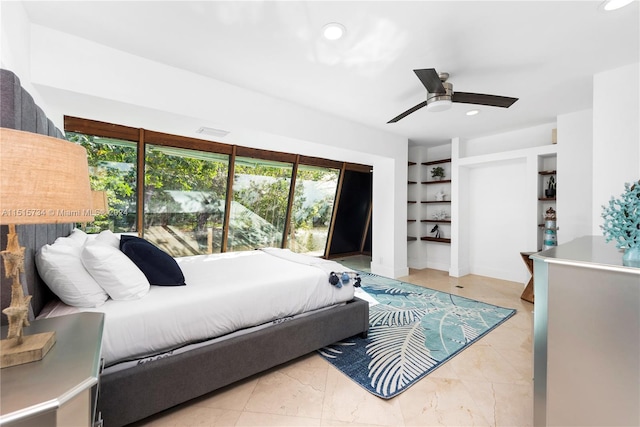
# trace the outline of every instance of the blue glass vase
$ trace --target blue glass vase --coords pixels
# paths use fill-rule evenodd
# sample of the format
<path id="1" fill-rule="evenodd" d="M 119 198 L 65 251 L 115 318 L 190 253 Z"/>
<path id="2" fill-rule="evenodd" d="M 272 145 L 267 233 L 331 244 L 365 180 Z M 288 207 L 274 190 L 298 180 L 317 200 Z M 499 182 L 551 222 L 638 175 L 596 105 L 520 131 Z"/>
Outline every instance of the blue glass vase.
<path id="1" fill-rule="evenodd" d="M 623 256 L 622 260 L 624 266 L 636 267 L 640 267 L 640 245 L 635 247 L 631 247 L 626 249 Z"/>

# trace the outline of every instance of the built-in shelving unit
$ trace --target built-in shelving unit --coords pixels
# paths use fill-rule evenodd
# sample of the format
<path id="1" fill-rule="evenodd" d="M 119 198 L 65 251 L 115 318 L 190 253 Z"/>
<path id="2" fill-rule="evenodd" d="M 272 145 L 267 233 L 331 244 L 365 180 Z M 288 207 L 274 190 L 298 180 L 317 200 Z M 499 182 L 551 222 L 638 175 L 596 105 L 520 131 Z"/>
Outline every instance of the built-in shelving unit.
<path id="1" fill-rule="evenodd" d="M 451 211 L 450 207 L 451 203 L 451 186 L 452 180 L 445 175 L 445 179 L 433 179 L 420 182 L 427 187 L 421 203 L 427 206 L 423 209 L 421 223 L 429 223 L 438 225 L 440 237 L 428 235 L 422 235 L 421 240 L 426 242 L 451 243 L 450 234 L 451 236 Z M 451 172 L 451 158 L 422 162 L 421 165 L 429 167 L 440 166 L 445 167 L 446 174 L 450 176 Z M 443 195 L 441 200 L 438 200 L 434 189 L 438 184 Z M 435 214 L 438 210 L 442 210 L 446 212 L 446 218 L 436 218 Z M 425 176 L 431 177 L 431 168 L 426 172 Z M 431 233 L 432 228 L 427 231 Z M 432 200 L 435 196 L 436 200 Z"/>
<path id="2" fill-rule="evenodd" d="M 409 157 L 413 161 L 408 168 L 408 181 L 417 181 L 417 185 L 408 185 L 408 200 L 415 201 L 415 204 L 409 204 L 407 208 L 409 218 L 418 220 L 407 225 L 408 235 L 418 237 L 414 240 L 410 240 L 407 245 L 408 267 L 417 269 L 430 268 L 445 271 L 449 270 L 452 250 L 458 240 L 453 232 L 457 222 L 452 215 L 452 209 L 455 204 L 451 200 L 457 180 L 453 167 L 456 162 L 452 161 L 453 153 L 451 144 L 444 144 L 436 147 L 409 147 L 408 153 Z M 444 176 L 433 177 L 432 169 L 439 166 L 444 170 Z"/>
<path id="3" fill-rule="evenodd" d="M 556 212 L 557 182 L 557 172 L 556 168 L 557 162 L 557 156 L 555 153 L 551 155 L 538 156 L 538 161 L 538 237 L 537 248 L 540 250 L 544 249 L 545 231 L 545 215 L 548 209 L 553 208 Z M 555 194 L 551 196 L 544 193 L 548 187 L 549 178 L 553 178 L 556 182 Z M 557 240 L 557 230 L 556 233 Z"/>

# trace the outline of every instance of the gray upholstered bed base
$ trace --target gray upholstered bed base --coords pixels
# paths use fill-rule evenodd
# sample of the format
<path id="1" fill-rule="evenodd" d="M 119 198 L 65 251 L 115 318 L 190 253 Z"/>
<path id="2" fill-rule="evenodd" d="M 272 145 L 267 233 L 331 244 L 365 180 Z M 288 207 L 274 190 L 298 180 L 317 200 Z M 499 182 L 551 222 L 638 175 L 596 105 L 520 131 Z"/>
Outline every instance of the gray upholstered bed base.
<path id="1" fill-rule="evenodd" d="M 168 358 L 157 360 L 128 369 L 101 376 L 98 409 L 102 415 L 105 427 L 121 426 L 141 419 L 286 362 L 343 339 L 359 334 L 367 334 L 369 323 L 369 304 L 356 298 L 348 304 L 224 341 Z"/>
<path id="2" fill-rule="evenodd" d="M 369 305 L 361 300 L 355 299 L 348 304 L 204 347 L 165 359 L 160 359 L 121 371 L 100 375 L 98 409 L 102 415 L 105 427 L 115 427 L 128 424 L 296 358 L 323 347 L 354 335 L 367 333 L 369 322 Z M 10 128 L 62 137 L 61 133 L 34 103 L 32 97 L 21 87 L 18 77 L 10 71 L 0 69 L 1 109 L 0 126 Z M 53 242 L 57 237 L 69 235 L 74 224 L 16 226 L 21 245 L 25 247 L 25 274 L 23 278 L 28 293 L 33 296 L 31 318 L 38 314 L 47 301 L 55 297 L 39 277 L 35 267 L 35 253 L 41 246 Z M 2 309 L 9 305 L 10 281 L 5 279 L 2 262 L 0 262 Z M 7 227 L 0 227 L 0 243 L 5 249 Z M 6 316 L 2 315 L 2 323 L 6 323 Z"/>

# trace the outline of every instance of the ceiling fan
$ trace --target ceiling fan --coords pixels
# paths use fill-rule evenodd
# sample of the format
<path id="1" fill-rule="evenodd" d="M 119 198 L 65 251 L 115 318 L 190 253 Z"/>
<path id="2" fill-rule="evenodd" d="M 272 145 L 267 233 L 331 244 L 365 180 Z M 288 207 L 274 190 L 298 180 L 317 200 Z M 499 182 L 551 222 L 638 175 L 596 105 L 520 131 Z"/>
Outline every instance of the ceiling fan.
<path id="1" fill-rule="evenodd" d="M 428 69 L 419 69 L 413 70 L 427 90 L 427 99 L 390 120 L 388 123 L 395 123 L 410 114 L 426 106 L 428 111 L 443 111 L 451 107 L 452 102 L 491 106 L 508 108 L 519 99 L 515 98 L 493 95 L 463 92 L 453 92 L 453 85 L 446 80 L 450 77 L 448 73 L 437 73 L 433 67 Z"/>

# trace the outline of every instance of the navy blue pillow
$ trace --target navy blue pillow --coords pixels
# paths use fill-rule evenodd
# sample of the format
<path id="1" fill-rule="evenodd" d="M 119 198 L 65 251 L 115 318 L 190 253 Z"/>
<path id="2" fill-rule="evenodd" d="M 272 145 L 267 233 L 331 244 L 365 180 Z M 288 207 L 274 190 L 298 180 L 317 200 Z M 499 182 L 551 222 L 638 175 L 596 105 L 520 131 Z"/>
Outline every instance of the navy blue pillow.
<path id="1" fill-rule="evenodd" d="M 186 285 L 183 273 L 175 260 L 168 254 L 149 242 L 136 236 L 122 235 L 120 242 L 120 250 L 132 260 L 144 274 L 151 285 L 168 286 L 181 286 Z"/>

